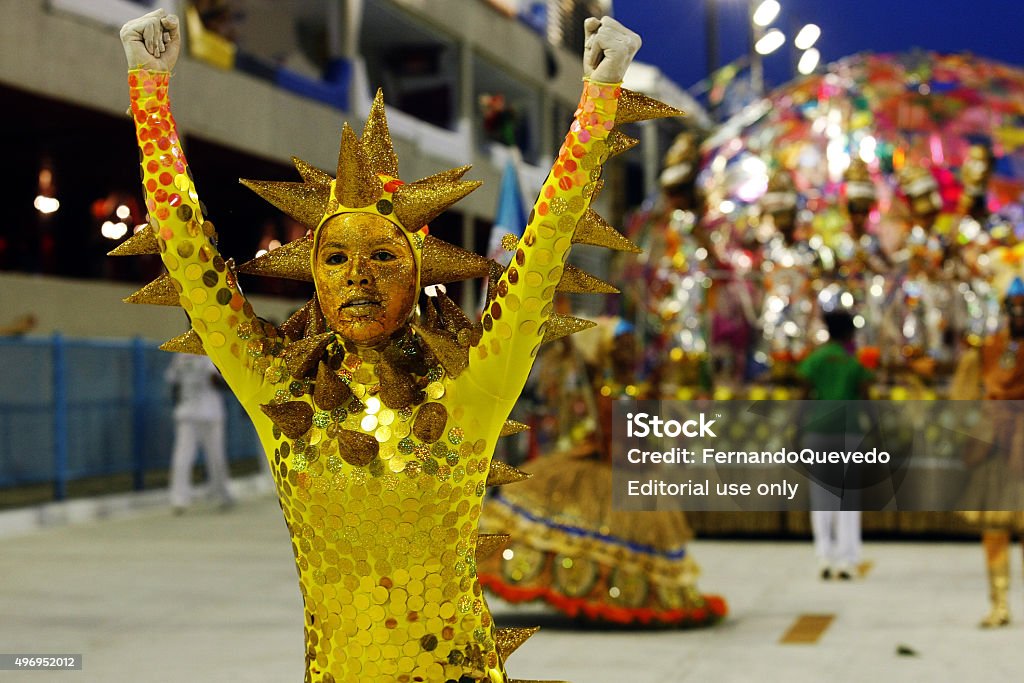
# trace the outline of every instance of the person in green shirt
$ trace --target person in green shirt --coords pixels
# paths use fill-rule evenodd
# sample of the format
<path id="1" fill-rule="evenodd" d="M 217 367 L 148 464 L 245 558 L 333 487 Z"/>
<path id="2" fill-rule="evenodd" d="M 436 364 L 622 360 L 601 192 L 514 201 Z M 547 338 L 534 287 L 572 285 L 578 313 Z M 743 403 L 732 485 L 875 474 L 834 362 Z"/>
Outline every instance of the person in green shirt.
<path id="1" fill-rule="evenodd" d="M 853 317 L 847 310 L 836 309 L 825 313 L 823 317 L 830 339 L 810 353 L 797 367 L 797 375 L 805 383 L 810 398 L 829 402 L 809 411 L 805 423 L 804 447 L 819 451 L 846 450 L 847 446 L 859 444 L 862 437 L 859 421 L 859 410 L 834 402 L 866 399 L 873 374 L 856 359 L 853 346 L 855 327 Z M 857 504 L 855 478 L 841 465 L 825 465 L 812 467 L 810 493 L 812 506 L 811 517 L 815 551 L 819 561 L 821 578 L 828 580 L 835 576 L 843 580 L 850 580 L 861 555 L 860 510 L 848 508 Z"/>

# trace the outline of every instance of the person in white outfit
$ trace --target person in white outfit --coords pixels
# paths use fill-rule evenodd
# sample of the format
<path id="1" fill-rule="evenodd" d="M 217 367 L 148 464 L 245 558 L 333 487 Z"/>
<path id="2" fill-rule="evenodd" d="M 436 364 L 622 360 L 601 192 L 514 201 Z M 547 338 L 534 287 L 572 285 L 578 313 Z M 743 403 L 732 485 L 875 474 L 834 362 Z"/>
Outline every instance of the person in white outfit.
<path id="1" fill-rule="evenodd" d="M 873 374 L 860 363 L 852 351 L 855 328 L 852 313 L 841 308 L 824 313 L 823 317 L 829 336 L 828 341 L 811 352 L 797 367 L 797 374 L 806 384 L 811 398 L 828 402 L 817 409 L 809 408 L 803 447 L 821 452 L 852 450 L 859 445 L 862 438 L 858 403 L 868 397 L 868 385 L 873 381 Z M 823 579 L 838 578 L 846 581 L 853 577 L 861 555 L 860 481 L 856 471 L 842 464 L 811 465 L 810 502 L 815 551 L 820 564 L 820 574 Z"/>
<path id="2" fill-rule="evenodd" d="M 811 510 L 810 515 L 814 544 L 815 554 L 818 559 L 821 579 L 832 579 L 849 580 L 853 578 L 861 559 L 862 548 L 861 527 L 861 511 L 847 508 L 858 501 L 856 487 L 844 474 L 850 474 L 840 466 L 831 468 L 821 468 L 815 474 L 821 481 L 812 481 L 810 485 Z M 810 434 L 805 437 L 804 447 L 821 452 L 855 450 L 862 440 L 860 435 L 838 435 Z M 843 483 L 836 486 L 837 480 Z"/>
<path id="3" fill-rule="evenodd" d="M 165 381 L 172 386 L 175 399 L 174 417 L 175 432 L 170 471 L 170 502 L 176 514 L 183 512 L 191 502 L 191 474 L 199 446 L 203 449 L 211 494 L 218 499 L 224 509 L 234 504 L 228 487 L 229 473 L 226 455 L 226 409 L 220 385 L 223 381 L 213 363 L 205 356 L 177 353 L 165 372 Z"/>

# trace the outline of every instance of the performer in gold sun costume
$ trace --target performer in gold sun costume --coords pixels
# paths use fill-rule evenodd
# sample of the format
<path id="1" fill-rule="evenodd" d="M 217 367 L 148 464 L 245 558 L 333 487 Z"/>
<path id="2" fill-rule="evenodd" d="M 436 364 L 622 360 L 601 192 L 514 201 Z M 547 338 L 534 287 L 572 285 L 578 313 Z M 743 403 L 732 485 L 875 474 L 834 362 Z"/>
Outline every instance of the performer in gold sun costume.
<path id="1" fill-rule="evenodd" d="M 587 19 L 583 94 L 574 121 L 507 270 L 429 235 L 427 223 L 479 184 L 460 180 L 469 167 L 446 171 L 414 183 L 401 182 L 379 92 L 361 138 L 344 126 L 336 178 L 296 159 L 302 182 L 244 181 L 252 190 L 312 229 L 311 239 L 300 239 L 238 268 L 240 272 L 313 280 L 318 295 L 279 328 L 257 318 L 238 287 L 234 268 L 219 255 L 184 157 L 169 108 L 168 82 L 180 45 L 177 19 L 158 11 L 126 24 L 121 33 L 129 63 L 131 110 L 136 126 L 151 224 L 116 250 L 115 254 L 160 253 L 169 273 L 128 298 L 131 302 L 182 305 L 191 317 L 192 331 L 170 343 L 171 349 L 209 354 L 253 420 L 269 458 L 296 560 L 305 609 L 306 681 L 482 681 L 507 682 L 504 661 L 535 629 L 496 629 L 475 573 L 477 558 L 499 548 L 506 538 L 479 536 L 477 526 L 485 485 L 516 481 L 522 474 L 490 459 L 541 343 L 587 326 L 575 318 L 551 315 L 555 291 L 614 291 L 610 287 L 565 263 L 572 242 L 624 249 L 632 245 L 589 210 L 605 160 L 633 142 L 613 130 L 614 124 L 681 113 L 618 86 L 640 39 L 612 19 Z M 445 296 L 430 297 L 416 316 L 420 287 L 490 274 L 492 285 L 480 324 L 473 323 Z"/>
<path id="2" fill-rule="evenodd" d="M 1008 595 L 1010 582 L 1010 565 L 1009 550 L 1014 534 L 1024 535 L 1024 420 L 1021 416 L 1021 407 L 1024 400 L 1024 280 L 1015 276 L 1008 287 L 1004 301 L 1006 320 L 1005 328 L 987 339 L 980 350 L 980 362 L 976 363 L 984 391 L 983 399 L 1003 402 L 1000 406 L 989 408 L 991 436 L 965 452 L 965 458 L 973 469 L 960 506 L 966 519 L 981 528 L 989 583 L 990 610 L 980 623 L 981 628 L 1003 627 L 1010 622 Z"/>

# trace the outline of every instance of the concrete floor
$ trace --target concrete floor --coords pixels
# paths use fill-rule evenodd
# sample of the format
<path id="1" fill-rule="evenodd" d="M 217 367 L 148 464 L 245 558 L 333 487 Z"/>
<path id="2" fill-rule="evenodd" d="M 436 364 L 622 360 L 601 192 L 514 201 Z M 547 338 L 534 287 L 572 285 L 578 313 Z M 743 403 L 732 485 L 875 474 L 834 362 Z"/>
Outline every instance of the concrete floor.
<path id="1" fill-rule="evenodd" d="M 981 547 L 968 543 L 868 543 L 865 551 L 873 566 L 864 578 L 850 583 L 818 581 L 809 543 L 695 541 L 690 548 L 705 570 L 700 588 L 726 596 L 732 613 L 716 628 L 697 631 L 637 632 L 580 628 L 538 607 L 516 608 L 491 601 L 499 625 L 543 625 L 542 630 L 510 658 L 508 670 L 515 677 L 589 682 L 672 683 L 683 681 L 783 681 L 790 683 L 829 681 L 1010 681 L 1024 677 L 1024 590 L 1018 550 L 1014 552 L 1012 606 L 1020 621 L 992 633 L 974 626 L 987 607 Z M 85 658 L 82 672 L 0 672 L 0 681 L 194 683 L 221 681 L 284 683 L 302 681 L 301 608 L 288 538 L 275 500 L 256 494 L 225 514 L 203 506 L 177 518 L 153 498 L 142 509 L 101 520 L 0 533 L 0 653 L 81 653 Z M 780 644 L 780 638 L 802 614 L 831 614 L 836 617 L 815 645 Z M 901 646 L 916 654 L 897 654 Z"/>

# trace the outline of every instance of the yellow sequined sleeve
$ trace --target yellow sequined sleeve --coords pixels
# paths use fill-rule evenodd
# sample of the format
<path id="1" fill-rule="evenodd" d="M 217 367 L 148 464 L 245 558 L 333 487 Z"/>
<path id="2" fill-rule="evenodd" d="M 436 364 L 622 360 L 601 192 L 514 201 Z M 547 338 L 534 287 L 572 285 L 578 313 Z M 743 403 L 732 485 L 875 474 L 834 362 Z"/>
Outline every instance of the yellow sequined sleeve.
<path id="1" fill-rule="evenodd" d="M 256 318 L 251 306 L 240 291 L 234 275 L 215 247 L 213 225 L 204 217 L 169 106 L 168 91 L 169 73 L 136 69 L 129 72 L 131 111 L 136 127 L 150 225 L 159 245 L 160 254 L 180 303 L 191 319 L 192 327 L 202 340 L 204 348 L 238 398 L 245 403 L 263 388 L 262 377 L 250 361 L 252 348 L 268 343 L 263 323 Z"/>
<path id="2" fill-rule="evenodd" d="M 618 85 L 585 81 L 582 96 L 572 124 L 550 173 L 529 216 L 527 225 L 509 266 L 496 286 L 496 294 L 482 314 L 483 337 L 470 352 L 468 373 L 480 390 L 498 399 L 515 400 L 520 394 L 551 318 L 555 290 L 564 273 L 574 231 L 589 206 L 608 151 L 605 141 L 613 128 L 620 90 Z"/>

